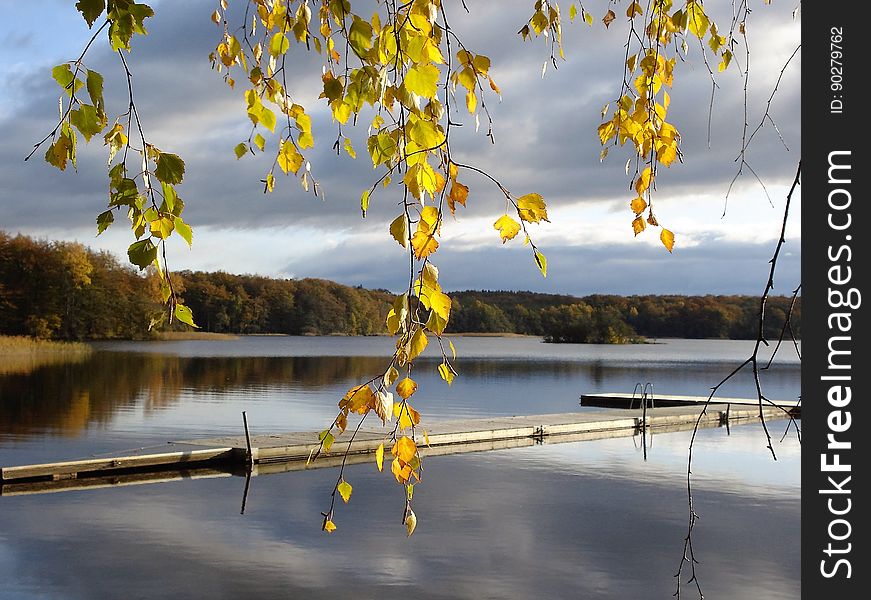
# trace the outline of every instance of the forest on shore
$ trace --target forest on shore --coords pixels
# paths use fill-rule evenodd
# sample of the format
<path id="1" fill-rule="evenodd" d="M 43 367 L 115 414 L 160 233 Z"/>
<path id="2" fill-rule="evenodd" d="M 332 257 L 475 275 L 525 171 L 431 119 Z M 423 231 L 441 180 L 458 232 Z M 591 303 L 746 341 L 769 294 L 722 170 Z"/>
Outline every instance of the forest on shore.
<path id="1" fill-rule="evenodd" d="M 154 273 L 139 271 L 104 251 L 93 251 L 79 243 L 39 240 L 21 235 L 12 236 L 0 231 L 0 335 L 25 335 L 43 339 L 85 340 L 146 338 L 155 333 L 149 329 L 153 316 L 160 311 L 159 283 Z M 663 337 L 750 339 L 756 338 L 759 298 L 754 296 L 610 295 L 573 296 L 511 291 L 449 291 L 452 301 L 449 333 L 507 333 L 540 336 L 551 342 L 598 343 L 628 343 Z M 184 271 L 174 274 L 175 285 L 203 331 L 240 334 L 339 335 L 373 335 L 386 333 L 385 319 L 394 295 L 386 290 L 370 290 L 319 279 L 279 279 L 253 275 Z M 777 295 L 768 299 L 765 328 L 767 337 L 776 340 L 785 324 L 792 299 Z M 797 297 L 789 323 L 796 337 L 800 337 L 801 301 Z"/>

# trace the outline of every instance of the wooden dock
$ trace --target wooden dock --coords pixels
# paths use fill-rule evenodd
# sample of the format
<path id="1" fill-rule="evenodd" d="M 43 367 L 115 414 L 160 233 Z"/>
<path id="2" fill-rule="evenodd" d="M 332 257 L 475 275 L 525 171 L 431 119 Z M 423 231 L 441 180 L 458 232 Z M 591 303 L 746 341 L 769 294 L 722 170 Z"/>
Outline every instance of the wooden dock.
<path id="1" fill-rule="evenodd" d="M 582 406 L 613 408 L 641 408 L 641 395 L 622 393 L 593 393 L 580 396 Z M 708 397 L 694 396 L 647 394 L 647 407 L 702 406 L 708 401 Z M 799 401 L 773 400 L 767 403 L 763 401 L 763 406 L 768 409 L 781 409 L 790 416 L 800 417 L 801 407 Z M 734 406 L 743 408 L 750 407 L 756 407 L 758 412 L 759 399 L 716 397 L 710 403 L 720 405 Z"/>
<path id="2" fill-rule="evenodd" d="M 416 437 L 423 456 L 482 451 L 527 446 L 539 443 L 557 443 L 637 435 L 645 428 L 654 432 L 691 430 L 699 417 L 699 406 L 661 407 L 657 398 L 657 408 L 642 410 L 614 409 L 570 413 L 439 421 L 415 429 Z M 166 452 L 118 456 L 32 465 L 10 466 L 0 468 L 0 495 L 22 494 L 135 484 L 246 473 L 249 469 L 246 435 L 168 442 Z M 330 454 L 322 454 L 316 461 L 306 464 L 318 446 L 316 432 L 302 432 L 251 436 L 251 474 L 258 475 L 296 470 L 337 466 L 348 450 L 348 463 L 372 461 L 371 455 L 382 442 L 388 442 L 392 427 L 382 428 L 362 428 L 349 446 L 350 431 L 337 438 Z M 737 406 L 711 404 L 701 423 L 704 428 L 758 420 L 758 407 L 748 405 L 747 401 Z M 764 410 L 766 420 L 787 418 L 787 412 L 779 408 L 769 407 Z"/>

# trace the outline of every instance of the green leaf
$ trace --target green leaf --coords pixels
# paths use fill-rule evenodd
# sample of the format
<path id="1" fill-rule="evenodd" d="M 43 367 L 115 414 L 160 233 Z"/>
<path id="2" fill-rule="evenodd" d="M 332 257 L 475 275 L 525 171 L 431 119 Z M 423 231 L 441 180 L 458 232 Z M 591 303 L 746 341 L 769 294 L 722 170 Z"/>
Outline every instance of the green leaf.
<path id="1" fill-rule="evenodd" d="M 546 258 L 538 249 L 534 249 L 534 256 L 536 263 L 545 278 L 547 275 L 547 262 Z"/>
<path id="2" fill-rule="evenodd" d="M 289 41 L 283 32 L 279 32 L 274 34 L 270 41 L 269 50 L 270 55 L 276 58 L 286 53 L 289 48 Z"/>
<path id="3" fill-rule="evenodd" d="M 86 104 L 81 104 L 79 108 L 70 112 L 70 123 L 77 128 L 88 141 L 95 135 L 101 132 L 106 123 L 105 118 L 94 106 Z"/>
<path id="4" fill-rule="evenodd" d="M 59 86 L 66 91 L 67 95 L 70 95 L 81 88 L 83 84 L 80 80 L 75 79 L 69 63 L 65 63 L 55 66 L 52 70 L 52 76 Z"/>
<path id="5" fill-rule="evenodd" d="M 157 256 L 157 248 L 150 239 L 147 239 L 132 243 L 128 249 L 128 256 L 131 263 L 137 266 L 142 270 L 151 264 Z"/>
<path id="6" fill-rule="evenodd" d="M 234 149 L 234 152 L 236 156 L 237 160 L 242 158 L 248 151 L 247 145 L 243 142 L 236 145 Z"/>
<path id="7" fill-rule="evenodd" d="M 274 112 L 268 108 L 261 105 L 259 117 L 259 122 L 266 128 L 270 131 L 274 133 L 276 124 L 276 116 Z"/>
<path id="8" fill-rule="evenodd" d="M 174 315 L 177 320 L 183 323 L 195 328 L 199 328 L 195 323 L 193 319 L 193 315 L 191 310 L 186 306 L 178 302 L 175 306 Z"/>
<path id="9" fill-rule="evenodd" d="M 191 248 L 192 244 L 192 228 L 179 217 L 177 216 L 173 219 L 175 227 L 175 230 L 187 243 Z"/>
<path id="10" fill-rule="evenodd" d="M 112 210 L 108 210 L 99 214 L 96 219 L 98 231 L 97 235 L 99 235 L 107 229 L 114 221 L 114 215 Z"/>
<path id="11" fill-rule="evenodd" d="M 323 448 L 324 452 L 329 452 L 336 438 L 327 430 L 323 430 L 318 436 Z"/>
<path id="12" fill-rule="evenodd" d="M 352 493 L 352 485 L 343 480 L 337 485 L 337 490 L 346 504 L 349 500 Z"/>
<path id="13" fill-rule="evenodd" d="M 87 70 L 86 83 L 87 90 L 92 102 L 99 113 L 104 113 L 103 85 L 104 81 L 102 75 L 98 72 L 91 70 Z"/>
<path id="14" fill-rule="evenodd" d="M 76 9 L 80 12 L 87 23 L 89 28 L 91 28 L 93 24 L 101 15 L 105 8 L 105 0 L 79 0 L 76 4 Z"/>
<path id="15" fill-rule="evenodd" d="M 155 177 L 161 182 L 173 185 L 181 183 L 183 179 L 185 168 L 184 162 L 178 155 L 167 153 L 161 153 L 157 159 L 157 167 L 154 173 Z"/>
<path id="16" fill-rule="evenodd" d="M 357 55 L 362 58 L 366 55 L 368 50 L 372 47 L 371 39 L 373 34 L 373 30 L 370 24 L 366 21 L 355 15 L 348 34 L 348 40 L 352 48 Z"/>
<path id="17" fill-rule="evenodd" d="M 262 151 L 264 151 L 265 147 L 265 139 L 261 134 L 257 133 L 254 137 L 254 142 L 257 147 Z"/>

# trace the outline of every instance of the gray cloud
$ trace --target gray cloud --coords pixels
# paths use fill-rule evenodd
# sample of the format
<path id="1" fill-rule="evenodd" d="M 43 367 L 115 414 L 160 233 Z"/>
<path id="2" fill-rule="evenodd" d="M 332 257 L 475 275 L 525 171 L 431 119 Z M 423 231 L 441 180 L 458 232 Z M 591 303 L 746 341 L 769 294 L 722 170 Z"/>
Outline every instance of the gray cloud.
<path id="1" fill-rule="evenodd" d="M 204 1 L 159 6 L 148 37 L 138 39 L 131 60 L 138 106 L 152 144 L 186 157 L 188 174 L 180 192 L 187 202 L 187 220 L 197 227 L 251 229 L 280 226 L 356 233 L 380 230 L 396 211 L 397 190 L 378 190 L 367 221 L 359 221 L 359 194 L 376 178 L 364 149 L 367 117 L 361 117 L 362 130 L 349 133 L 359 154 L 357 162 L 335 156 L 330 147 L 337 131 L 316 100 L 319 69 L 318 55 L 298 54 L 297 72 L 312 74 L 293 82 L 292 89 L 315 117 L 316 148 L 309 153 L 313 171 L 326 190 L 325 203 L 304 192 L 295 180 L 281 177 L 275 194 L 264 196 L 259 182 L 272 162 L 267 156 L 234 159 L 231 148 L 249 134 L 240 90 L 231 91 L 209 67 L 207 58 L 221 31 L 207 20 L 213 4 Z M 617 147 L 603 164 L 598 161 L 600 147 L 595 132 L 601 107 L 617 95 L 622 61 L 622 34 L 615 22 L 610 31 L 577 23 L 564 26 L 567 60 L 541 80 L 540 68 L 550 51 L 542 40 L 524 43 L 514 34 L 531 12 L 527 3 L 474 4 L 469 15 L 453 14 L 452 24 L 471 47 L 493 58 L 492 74 L 503 90 L 504 99 L 485 98 L 494 118 L 495 147 L 485 138 L 486 118 L 477 134 L 469 117 L 452 134 L 457 159 L 482 167 L 518 194 L 539 190 L 553 207 L 581 202 L 605 202 L 622 211 L 631 195 L 623 168 L 628 153 Z M 105 204 L 105 154 L 100 140 L 80 149 L 79 174 L 59 173 L 41 162 L 41 150 L 27 165 L 20 162 L 33 143 L 51 129 L 58 91 L 42 64 L 31 73 L 8 73 L 5 82 L 13 97 L 0 124 L 0 136 L 7 141 L 0 149 L 0 227 L 15 231 L 85 231 Z M 736 70 L 719 75 L 713 115 L 711 149 L 707 148 L 708 107 L 711 87 L 697 47 L 691 50 L 688 64 L 680 64 L 670 114 L 683 135 L 684 164 L 662 171 L 657 188 L 662 199 L 703 193 L 721 195 L 736 172 L 743 117 L 742 85 Z M 731 281 L 742 290 L 755 286 L 732 277 L 713 278 L 700 260 L 721 260 L 731 274 L 748 270 L 733 266 L 755 260 L 758 251 L 719 244 L 705 250 L 685 250 L 662 266 L 660 253 L 655 253 L 657 275 L 652 279 L 638 248 L 610 251 L 561 247 L 550 250 L 554 266 L 565 255 L 569 264 L 613 264 L 623 255 L 639 278 L 628 278 L 624 287 L 615 268 L 593 276 L 600 290 L 708 291 L 705 282 L 727 291 L 719 282 Z M 791 151 L 787 153 L 770 125 L 758 135 L 747 158 L 768 186 L 790 180 L 800 153 L 798 59 L 785 74 L 772 109 Z M 793 49 L 785 31 L 799 32 L 786 7 L 773 6 L 754 12 L 748 29 L 754 49 L 748 121 L 755 128 L 781 66 Z M 106 74 L 110 112 L 120 113 L 126 108 L 126 93 L 117 57 L 99 46 L 88 56 L 88 65 Z M 471 187 L 468 207 L 459 214 L 459 219 L 496 214 L 501 208 L 500 192 L 482 177 L 467 172 L 460 178 Z M 312 275 L 376 281 L 353 251 L 343 264 Z M 497 256 L 493 249 L 452 254 L 446 244 L 440 263 L 483 264 Z M 553 270 L 543 289 L 580 291 L 583 286 Z M 510 278 L 478 277 L 478 284 L 457 287 L 510 286 Z M 737 183 L 736 192 L 759 189 L 749 172 Z M 690 271 L 665 276 L 676 264 Z M 334 251 L 308 264 L 325 264 Z"/>

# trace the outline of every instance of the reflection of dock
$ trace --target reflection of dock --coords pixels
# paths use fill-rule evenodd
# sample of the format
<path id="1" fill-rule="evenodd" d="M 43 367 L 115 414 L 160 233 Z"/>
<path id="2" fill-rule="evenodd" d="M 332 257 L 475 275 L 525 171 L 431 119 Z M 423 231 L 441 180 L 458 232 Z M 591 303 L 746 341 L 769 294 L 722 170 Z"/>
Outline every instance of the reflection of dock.
<path id="1" fill-rule="evenodd" d="M 416 437 L 422 456 L 431 456 L 529 446 L 537 443 L 558 443 L 638 435 L 645 428 L 650 432 L 691 430 L 699 418 L 700 406 L 662 407 L 657 396 L 657 408 L 649 408 L 645 411 L 621 409 L 543 415 L 485 418 L 435 422 L 426 427 L 426 439 L 421 426 L 416 428 Z M 5 467 L 0 470 L 0 495 L 10 495 L 139 484 L 235 474 L 245 475 L 248 456 L 246 436 L 235 436 L 167 443 L 167 452 L 43 464 Z M 361 429 L 349 446 L 350 431 L 336 440 L 331 454 L 324 454 L 307 465 L 308 458 L 318 449 L 317 433 L 309 432 L 251 436 L 252 476 L 297 470 L 338 466 L 348 450 L 348 463 L 373 461 L 372 454 L 383 441 L 389 447 L 389 435 L 392 427 L 381 429 Z M 756 421 L 759 417 L 758 407 L 746 405 L 742 403 L 711 404 L 701 420 L 701 427 L 714 427 L 735 423 Z M 787 409 L 768 407 L 763 410 L 766 420 L 787 418 Z"/>

